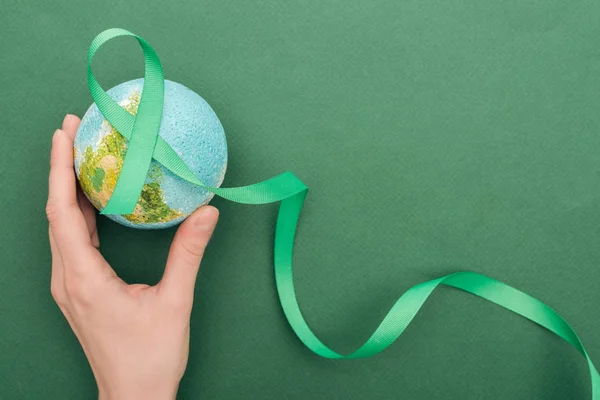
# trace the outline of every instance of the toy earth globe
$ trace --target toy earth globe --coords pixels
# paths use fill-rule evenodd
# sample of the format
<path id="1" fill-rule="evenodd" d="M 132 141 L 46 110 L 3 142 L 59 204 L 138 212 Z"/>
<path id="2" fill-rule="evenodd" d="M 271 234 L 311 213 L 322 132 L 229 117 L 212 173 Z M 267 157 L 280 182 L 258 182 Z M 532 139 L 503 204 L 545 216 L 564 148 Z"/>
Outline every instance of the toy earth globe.
<path id="1" fill-rule="evenodd" d="M 215 113 L 205 100 L 191 90 L 180 84 L 165 79 L 164 84 L 164 102 L 159 134 L 173 149 L 193 173 L 207 186 L 218 187 L 223 181 L 227 164 L 227 146 L 223 128 Z M 106 206 L 114 190 L 126 153 L 127 141 L 107 122 L 94 102 L 80 122 L 74 144 L 76 173 L 82 190 L 93 205 L 100 211 Z M 166 228 L 180 223 L 196 209 L 209 202 L 213 194 L 180 178 L 153 159 L 142 192 L 132 215 L 106 215 L 111 219 L 126 226 L 144 229 Z M 131 114 L 136 115 L 143 88 L 143 78 L 123 83 L 107 91 L 109 96 Z"/>

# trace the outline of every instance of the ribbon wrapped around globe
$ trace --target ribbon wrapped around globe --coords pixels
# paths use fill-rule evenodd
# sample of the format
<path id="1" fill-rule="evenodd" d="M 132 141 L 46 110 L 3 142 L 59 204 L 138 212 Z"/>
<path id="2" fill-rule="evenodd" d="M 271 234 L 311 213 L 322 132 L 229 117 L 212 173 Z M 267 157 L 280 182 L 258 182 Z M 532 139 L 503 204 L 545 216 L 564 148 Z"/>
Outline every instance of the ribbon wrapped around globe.
<path id="1" fill-rule="evenodd" d="M 222 126 L 214 112 L 201 97 L 181 84 L 164 80 L 161 64 L 155 51 L 144 39 L 124 29 L 110 29 L 101 33 L 93 40 L 88 53 L 88 83 L 94 102 L 82 119 L 75 141 L 75 166 L 81 187 L 94 206 L 104 215 L 126 226 L 148 229 L 168 227 L 179 223 L 198 207 L 208 202 L 214 194 L 237 203 L 252 204 L 280 203 L 275 232 L 274 257 L 275 279 L 282 310 L 293 331 L 306 347 L 319 356 L 334 359 L 346 359 L 370 357 L 388 348 L 404 331 L 436 288 L 443 285 L 459 289 L 482 298 L 524 317 L 562 338 L 585 358 L 590 372 L 593 400 L 600 400 L 600 376 L 580 340 L 572 328 L 557 312 L 541 301 L 511 286 L 476 272 L 461 271 L 414 285 L 400 296 L 370 337 L 355 351 L 347 355 L 337 353 L 321 341 L 314 333 L 304 318 L 297 300 L 293 279 L 292 258 L 297 223 L 309 188 L 292 173 L 286 172 L 262 182 L 237 188 L 221 188 L 227 164 L 227 146 Z M 122 83 L 105 93 L 91 70 L 91 61 L 98 48 L 107 41 L 120 36 L 135 37 L 143 50 L 145 59 L 145 78 Z M 336 284 L 324 281 L 323 286 Z"/>

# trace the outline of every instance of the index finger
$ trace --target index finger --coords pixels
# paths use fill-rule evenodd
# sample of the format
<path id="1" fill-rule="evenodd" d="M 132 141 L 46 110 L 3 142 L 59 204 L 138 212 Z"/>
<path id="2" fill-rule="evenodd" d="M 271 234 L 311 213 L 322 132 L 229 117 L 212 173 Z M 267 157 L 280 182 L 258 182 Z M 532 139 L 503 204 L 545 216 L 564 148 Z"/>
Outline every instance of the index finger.
<path id="1" fill-rule="evenodd" d="M 46 212 L 52 233 L 56 240 L 57 245 L 66 265 L 80 265 L 82 260 L 89 255 L 93 248 L 83 215 L 77 203 L 76 190 L 76 180 L 74 172 L 73 147 L 73 141 L 63 130 L 57 130 L 53 137 L 52 144 L 49 183 L 49 191 Z"/>

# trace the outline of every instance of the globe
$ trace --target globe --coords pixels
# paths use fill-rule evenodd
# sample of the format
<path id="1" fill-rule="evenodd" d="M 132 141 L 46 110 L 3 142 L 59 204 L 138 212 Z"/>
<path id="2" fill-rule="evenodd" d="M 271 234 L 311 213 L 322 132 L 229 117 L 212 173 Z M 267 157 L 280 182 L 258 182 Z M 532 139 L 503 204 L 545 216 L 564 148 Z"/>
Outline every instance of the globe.
<path id="1" fill-rule="evenodd" d="M 216 187 L 221 186 L 227 166 L 227 146 L 223 128 L 215 113 L 205 100 L 188 88 L 175 82 L 165 80 L 164 104 L 159 134 L 173 149 L 193 173 L 206 185 Z M 96 105 L 92 104 L 81 120 L 74 143 L 75 169 L 81 188 L 91 203 L 100 211 L 106 206 L 115 188 L 127 149 L 127 140 L 118 133 L 103 116 Z M 156 229 L 170 227 L 180 223 L 196 209 L 210 201 L 213 194 L 180 178 L 156 161 L 152 160 L 142 192 L 133 212 L 129 215 L 106 215 L 111 219 L 125 226 L 143 229 Z M 132 115 L 136 114 L 142 94 L 144 79 L 140 78 L 120 84 L 107 91 L 108 95 Z"/>

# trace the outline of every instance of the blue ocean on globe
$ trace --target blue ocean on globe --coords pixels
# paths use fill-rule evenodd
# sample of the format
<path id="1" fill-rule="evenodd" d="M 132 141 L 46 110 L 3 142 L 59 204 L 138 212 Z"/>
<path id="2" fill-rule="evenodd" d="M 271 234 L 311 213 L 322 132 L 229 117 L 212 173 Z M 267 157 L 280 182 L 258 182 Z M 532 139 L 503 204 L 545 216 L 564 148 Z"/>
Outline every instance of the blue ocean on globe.
<path id="1" fill-rule="evenodd" d="M 216 114 L 206 101 L 193 91 L 180 84 L 165 79 L 164 105 L 159 134 L 173 149 L 188 167 L 206 186 L 219 187 L 224 179 L 227 164 L 227 145 L 223 128 Z M 81 120 L 74 143 L 76 173 L 83 191 L 94 206 L 100 211 L 105 207 L 116 184 L 126 150 L 126 140 L 106 121 L 96 105 L 92 104 Z M 153 159 L 142 193 L 134 211 L 131 215 L 107 215 L 110 219 L 129 227 L 144 229 L 167 228 L 180 223 L 196 209 L 210 201 L 213 194 L 180 178 Z M 143 89 L 143 78 L 122 83 L 107 91 L 111 98 L 129 112 L 135 115 Z"/>

